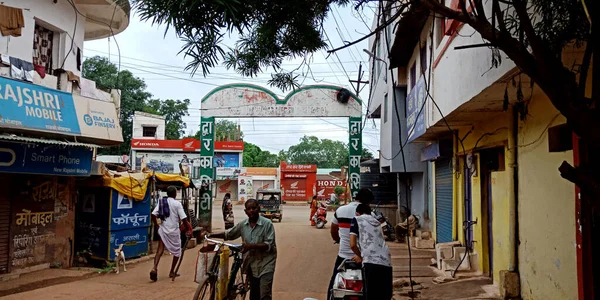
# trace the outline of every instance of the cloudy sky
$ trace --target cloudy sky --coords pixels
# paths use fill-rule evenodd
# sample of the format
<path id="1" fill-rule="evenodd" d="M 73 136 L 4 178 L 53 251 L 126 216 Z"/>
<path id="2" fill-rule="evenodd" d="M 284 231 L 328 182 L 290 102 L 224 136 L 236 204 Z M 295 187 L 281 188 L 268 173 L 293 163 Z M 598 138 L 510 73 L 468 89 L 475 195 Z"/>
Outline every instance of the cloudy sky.
<path id="1" fill-rule="evenodd" d="M 220 85 L 239 82 L 251 83 L 267 87 L 282 98 L 285 93 L 275 88 L 268 87 L 267 83 L 271 73 L 267 70 L 256 78 L 244 78 L 222 66 L 215 67 L 205 79 L 202 75 L 191 76 L 183 70 L 188 61 L 181 55 L 177 55 L 183 44 L 172 30 L 165 35 L 163 27 L 154 26 L 149 23 L 140 21 L 138 15 L 133 15 L 129 27 L 113 39 L 108 39 L 86 42 L 84 53 L 87 58 L 97 55 L 109 57 L 113 63 L 119 64 L 117 44 L 120 49 L 120 67 L 145 80 L 149 90 L 156 99 L 190 99 L 191 103 L 189 114 L 184 120 L 187 126 L 186 133 L 192 134 L 197 131 L 200 123 L 200 99 L 214 88 Z M 297 143 L 302 136 L 309 135 L 347 142 L 348 121 L 344 118 L 245 118 L 231 120 L 240 124 L 246 141 L 256 144 L 265 150 L 277 152 Z M 360 62 L 365 71 L 363 80 L 369 80 L 368 56 L 362 49 L 368 49 L 366 40 L 327 58 L 325 51 L 315 53 L 311 66 L 314 76 L 305 78 L 304 85 L 317 84 L 334 84 L 353 90 L 348 79 L 356 80 Z M 343 45 L 343 41 L 353 41 L 368 33 L 375 13 L 374 8 L 368 7 L 358 12 L 351 6 L 333 8 L 325 24 L 327 36 L 334 48 Z M 379 148 L 378 121 L 369 120 L 363 132 L 363 145 L 376 156 Z M 282 67 L 286 70 L 292 70 L 298 66 L 301 59 L 286 61 Z M 360 95 L 366 105 L 368 98 L 369 86 L 365 86 Z M 232 37 L 225 40 L 225 45 L 232 46 L 235 41 Z"/>

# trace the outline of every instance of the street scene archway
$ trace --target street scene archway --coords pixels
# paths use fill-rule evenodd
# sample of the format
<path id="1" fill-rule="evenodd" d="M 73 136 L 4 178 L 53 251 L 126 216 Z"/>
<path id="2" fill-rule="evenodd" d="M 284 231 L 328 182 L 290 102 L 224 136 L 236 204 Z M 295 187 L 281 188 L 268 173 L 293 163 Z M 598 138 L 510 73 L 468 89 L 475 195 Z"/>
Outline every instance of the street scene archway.
<path id="1" fill-rule="evenodd" d="M 282 99 L 266 88 L 249 84 L 228 84 L 216 88 L 207 94 L 201 101 L 200 145 L 201 149 L 201 156 L 198 164 L 200 179 L 200 184 L 204 187 L 200 196 L 200 205 L 199 214 L 200 222 L 210 222 L 210 218 L 212 203 L 212 183 L 215 179 L 216 174 L 213 162 L 215 134 L 215 118 L 240 117 L 347 117 L 349 122 L 348 133 L 349 138 L 348 181 L 352 197 L 357 193 L 360 187 L 360 165 L 362 150 L 362 102 L 356 95 L 341 87 L 330 85 L 313 85 L 301 87 L 291 92 Z"/>

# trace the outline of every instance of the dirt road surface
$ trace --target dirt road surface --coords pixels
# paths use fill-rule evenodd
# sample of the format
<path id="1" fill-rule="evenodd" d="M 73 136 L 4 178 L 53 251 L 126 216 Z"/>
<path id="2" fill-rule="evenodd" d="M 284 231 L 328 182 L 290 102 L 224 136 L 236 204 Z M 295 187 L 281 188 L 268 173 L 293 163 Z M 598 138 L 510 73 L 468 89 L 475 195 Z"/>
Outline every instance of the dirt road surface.
<path id="1" fill-rule="evenodd" d="M 300 300 L 310 297 L 322 300 L 326 298 L 327 287 L 337 253 L 337 245 L 333 244 L 329 235 L 329 223 L 322 231 L 308 225 L 308 207 L 285 206 L 283 223 L 275 223 L 278 252 L 273 300 Z M 130 299 L 191 299 L 197 286 L 193 281 L 195 264 L 198 248 L 186 251 L 180 272 L 181 276 L 174 283 L 167 277 L 172 257 L 167 255 L 163 256 L 159 268 L 159 280 L 154 283 L 149 280 L 149 272 L 153 266 L 151 261 L 128 266 L 128 272 L 122 272 L 118 275 L 113 273 L 70 283 L 57 285 L 4 297 L 3 299 Z M 212 215 L 214 231 L 223 230 L 223 225 L 219 212 Z M 246 217 L 241 206 L 235 206 L 236 223 Z M 218 212 L 220 204 L 216 203 L 214 209 Z M 328 213 L 329 220 L 334 214 Z"/>

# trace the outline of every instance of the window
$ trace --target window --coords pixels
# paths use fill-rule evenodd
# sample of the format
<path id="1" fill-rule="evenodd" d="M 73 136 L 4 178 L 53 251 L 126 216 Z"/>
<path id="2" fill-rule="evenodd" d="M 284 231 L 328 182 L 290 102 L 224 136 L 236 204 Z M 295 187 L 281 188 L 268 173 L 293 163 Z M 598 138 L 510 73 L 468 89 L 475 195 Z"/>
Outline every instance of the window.
<path id="1" fill-rule="evenodd" d="M 36 24 L 34 31 L 33 56 L 33 63 L 44 68 L 46 73 L 52 73 L 54 67 L 53 63 L 54 51 L 54 38 L 55 34 L 53 31 Z"/>
<path id="2" fill-rule="evenodd" d="M 421 46 L 420 51 L 420 60 L 421 70 L 422 74 L 426 74 L 428 65 L 427 62 L 427 40 L 425 40 L 424 45 Z"/>
<path id="3" fill-rule="evenodd" d="M 384 96 L 384 103 L 383 112 L 383 117 L 384 123 L 387 123 L 388 115 L 388 96 L 386 93 Z"/>
<path id="4" fill-rule="evenodd" d="M 381 43 L 382 39 L 378 37 L 375 44 L 376 44 L 376 58 L 380 59 L 381 57 Z M 378 79 L 381 74 L 381 63 L 380 61 L 376 59 L 376 76 Z"/>
<path id="5" fill-rule="evenodd" d="M 156 137 L 156 135 L 157 127 L 153 126 L 142 126 L 143 130 L 143 137 Z"/>
<path id="6" fill-rule="evenodd" d="M 411 67 L 410 72 L 410 89 L 412 90 L 416 82 L 416 63 L 415 61 Z"/>

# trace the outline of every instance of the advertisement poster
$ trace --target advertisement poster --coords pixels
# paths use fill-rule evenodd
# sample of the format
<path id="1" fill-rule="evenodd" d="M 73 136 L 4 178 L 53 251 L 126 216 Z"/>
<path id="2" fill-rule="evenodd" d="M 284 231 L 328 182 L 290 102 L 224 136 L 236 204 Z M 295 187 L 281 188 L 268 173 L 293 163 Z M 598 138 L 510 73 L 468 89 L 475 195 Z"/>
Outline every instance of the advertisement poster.
<path id="1" fill-rule="evenodd" d="M 194 162 L 200 159 L 200 153 L 166 153 L 144 152 L 138 152 L 136 154 L 136 170 L 142 170 L 146 168 L 153 171 L 169 174 L 181 174 L 180 163 L 185 175 L 189 177 L 191 173 L 192 165 Z"/>
<path id="2" fill-rule="evenodd" d="M 327 200 L 331 199 L 331 194 L 334 194 L 335 187 L 338 186 L 343 187 L 345 190 L 346 184 L 347 183 L 343 180 L 317 180 L 316 190 L 316 194 L 318 198 L 318 199 L 323 200 L 327 199 Z M 341 194 L 340 196 L 339 194 L 340 199 L 344 199 L 345 194 Z"/>
<path id="3" fill-rule="evenodd" d="M 306 178 L 285 178 L 283 181 L 284 194 L 287 200 L 307 200 Z"/>
<path id="4" fill-rule="evenodd" d="M 213 159 L 213 167 L 218 168 L 218 167 L 233 168 L 239 168 L 240 166 L 239 153 L 233 153 L 215 152 Z"/>
<path id="5" fill-rule="evenodd" d="M 253 184 L 252 179 L 251 177 L 247 177 L 243 176 L 245 177 L 239 177 L 238 180 L 238 197 L 239 201 L 244 202 L 248 199 L 253 197 Z"/>

